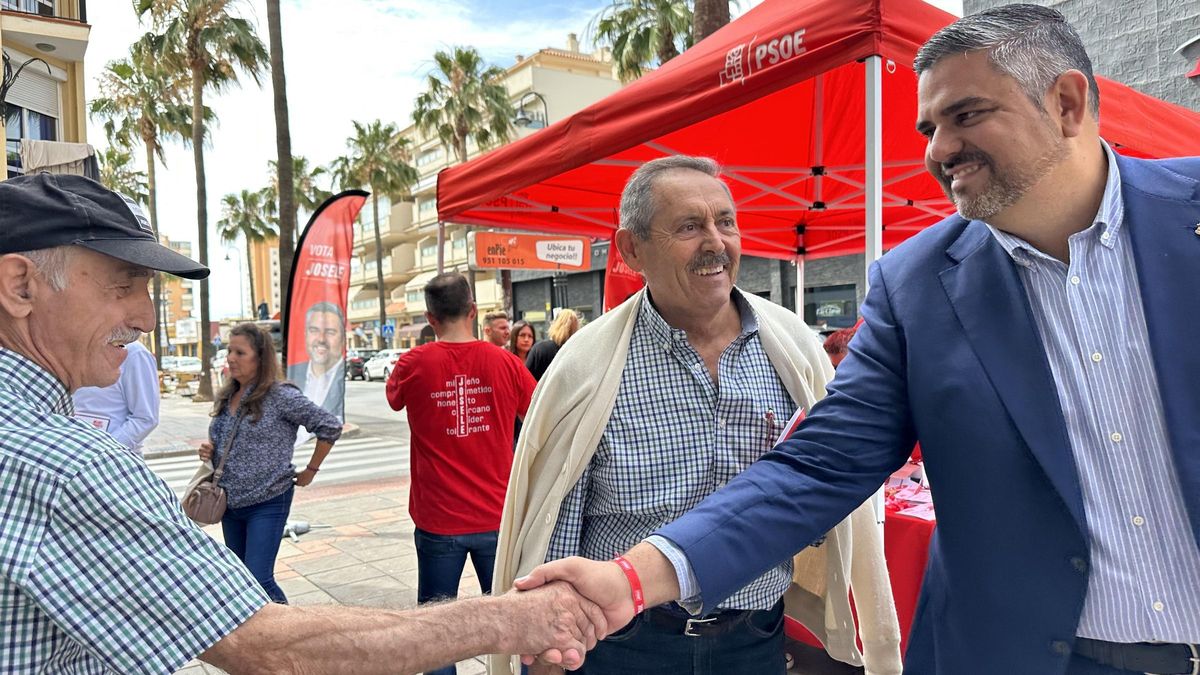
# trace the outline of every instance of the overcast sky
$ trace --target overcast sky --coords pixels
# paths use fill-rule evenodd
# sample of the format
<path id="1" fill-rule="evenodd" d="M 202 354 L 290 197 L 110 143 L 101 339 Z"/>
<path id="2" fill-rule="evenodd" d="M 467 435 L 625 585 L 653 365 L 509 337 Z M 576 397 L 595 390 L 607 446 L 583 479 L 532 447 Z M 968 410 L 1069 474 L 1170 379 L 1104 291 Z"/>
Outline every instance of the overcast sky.
<path id="1" fill-rule="evenodd" d="M 508 67 L 518 53 L 527 55 L 545 47 L 564 48 L 570 31 L 583 36 L 586 26 L 607 0 L 282 0 L 282 19 L 293 154 L 306 156 L 313 164 L 326 164 L 344 151 L 352 120 L 369 121 L 378 118 L 406 127 L 411 123 L 412 101 L 424 89 L 422 78 L 431 69 L 433 52 L 457 45 L 475 46 L 492 64 Z M 219 96 L 206 92 L 206 102 L 220 118 L 205 154 L 209 209 L 212 318 L 237 315 L 245 271 L 238 265 L 243 246 L 225 262 L 226 248 L 215 234 L 215 223 L 220 217 L 220 199 L 227 193 L 260 188 L 268 183 L 267 162 L 276 156 L 269 69 L 263 75 L 261 88 L 251 79 Z M 89 3 L 88 16 L 92 29 L 85 61 L 87 99 L 98 94 L 96 80 L 107 62 L 128 56 L 128 46 L 149 28 L 139 23 L 128 0 Z M 174 141 L 166 144 L 167 166 L 158 172 L 158 214 L 161 231 L 173 240 L 195 241 L 195 186 L 191 151 Z M 258 25 L 262 39 L 267 42 L 265 1 L 251 0 L 240 5 L 241 14 Z M 107 144 L 101 126 L 89 124 L 89 141 L 100 148 Z M 961 15 L 961 0 L 931 0 L 935 5 Z M 741 0 L 742 12 L 757 4 L 759 0 Z"/>

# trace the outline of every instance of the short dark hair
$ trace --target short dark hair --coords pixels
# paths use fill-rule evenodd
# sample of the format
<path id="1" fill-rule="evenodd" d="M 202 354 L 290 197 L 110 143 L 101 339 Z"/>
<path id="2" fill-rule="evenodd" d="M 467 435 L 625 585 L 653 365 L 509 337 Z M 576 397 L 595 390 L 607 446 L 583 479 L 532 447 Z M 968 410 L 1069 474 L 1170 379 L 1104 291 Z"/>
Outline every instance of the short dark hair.
<path id="1" fill-rule="evenodd" d="M 345 319 L 341 308 L 336 303 L 325 301 L 321 301 L 310 306 L 306 312 L 306 323 L 312 319 L 313 315 L 320 313 L 327 313 L 334 314 L 338 319 L 338 324 L 341 328 L 343 335 L 345 332 Z"/>
<path id="2" fill-rule="evenodd" d="M 1026 95 L 1039 110 L 1044 110 L 1043 97 L 1060 75 L 1069 70 L 1078 70 L 1087 77 L 1089 92 L 1089 110 L 1094 118 L 1099 116 L 1099 92 L 1091 61 L 1077 32 L 1057 10 L 1032 4 L 1009 4 L 966 16 L 939 30 L 919 49 L 914 62 L 914 70 L 918 76 L 944 57 L 986 49 L 991 66 L 1017 81 Z"/>
<path id="3" fill-rule="evenodd" d="M 443 273 L 433 278 L 424 288 L 424 293 L 427 310 L 437 321 L 444 321 L 456 319 L 466 316 L 469 312 L 473 299 L 469 283 L 461 273 Z"/>

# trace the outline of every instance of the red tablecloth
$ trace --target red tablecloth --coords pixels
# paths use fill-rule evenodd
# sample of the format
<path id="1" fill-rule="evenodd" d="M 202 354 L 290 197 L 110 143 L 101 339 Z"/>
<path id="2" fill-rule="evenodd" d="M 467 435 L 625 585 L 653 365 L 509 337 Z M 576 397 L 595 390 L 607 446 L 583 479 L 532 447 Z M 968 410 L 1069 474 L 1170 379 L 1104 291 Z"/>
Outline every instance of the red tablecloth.
<path id="1" fill-rule="evenodd" d="M 889 512 L 885 517 L 884 536 L 885 554 L 895 601 L 901 637 L 901 653 L 905 650 L 928 556 L 929 543 L 935 528 L 935 522 Z M 785 625 L 786 633 L 789 637 L 820 648 L 820 642 L 798 622 L 788 618 Z"/>

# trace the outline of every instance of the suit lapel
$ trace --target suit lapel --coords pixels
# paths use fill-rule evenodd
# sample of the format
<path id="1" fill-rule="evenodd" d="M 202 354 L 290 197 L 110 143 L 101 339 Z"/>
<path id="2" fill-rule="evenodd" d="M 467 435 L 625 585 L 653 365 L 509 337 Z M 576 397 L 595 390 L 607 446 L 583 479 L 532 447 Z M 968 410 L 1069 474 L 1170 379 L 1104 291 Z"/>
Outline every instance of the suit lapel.
<path id="1" fill-rule="evenodd" d="M 970 222 L 947 253 L 959 263 L 943 271 L 940 278 L 951 305 L 1002 402 L 1029 448 L 1070 510 L 1082 530 L 1086 532 L 1082 498 L 1077 470 L 1071 450 L 1055 385 L 1024 289 L 1012 260 L 981 222 Z"/>
<path id="2" fill-rule="evenodd" d="M 1196 536 L 1200 542 L 1200 468 L 1200 425 L 1195 421 L 1200 412 L 1200 347 L 1197 342 L 1197 326 L 1200 319 L 1200 238 L 1196 231 L 1200 226 L 1200 201 L 1197 194 L 1197 182 L 1154 164 L 1121 158 L 1118 162 L 1122 176 L 1126 226 L 1130 233 L 1149 338 L 1169 440 Z"/>

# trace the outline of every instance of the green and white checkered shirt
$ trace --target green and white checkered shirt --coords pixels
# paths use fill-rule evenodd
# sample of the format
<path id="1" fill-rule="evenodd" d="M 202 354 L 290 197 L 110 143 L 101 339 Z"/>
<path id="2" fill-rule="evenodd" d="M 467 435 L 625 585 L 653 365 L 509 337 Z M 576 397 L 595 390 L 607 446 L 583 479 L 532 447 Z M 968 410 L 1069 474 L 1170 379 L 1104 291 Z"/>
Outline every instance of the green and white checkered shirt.
<path id="1" fill-rule="evenodd" d="M 72 400 L 63 384 L 41 367 L 13 351 L 0 349 L 0 673 L 171 673 L 227 635 L 267 603 L 266 595 L 233 554 L 189 522 L 169 488 L 138 458 L 105 433 L 73 418 Z"/>

